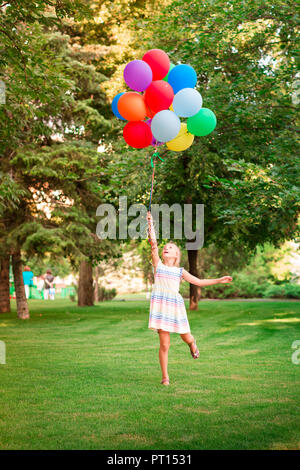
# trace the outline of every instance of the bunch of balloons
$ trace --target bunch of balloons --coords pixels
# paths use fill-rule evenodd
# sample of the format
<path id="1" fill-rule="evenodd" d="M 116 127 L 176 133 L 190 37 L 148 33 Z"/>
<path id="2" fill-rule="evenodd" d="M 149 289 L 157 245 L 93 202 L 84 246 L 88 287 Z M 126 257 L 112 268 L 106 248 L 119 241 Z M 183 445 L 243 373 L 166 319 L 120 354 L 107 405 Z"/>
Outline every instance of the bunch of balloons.
<path id="1" fill-rule="evenodd" d="M 210 109 L 202 107 L 202 98 L 200 94 L 195 88 L 197 81 L 196 71 L 189 65 L 182 64 L 178 65 L 171 64 L 168 55 L 161 49 L 152 49 L 147 52 L 141 60 L 134 60 L 128 63 L 124 70 L 124 80 L 128 87 L 135 91 L 122 92 L 115 96 L 112 102 L 113 113 L 121 120 L 128 121 L 123 130 L 123 138 L 129 146 L 140 149 L 150 146 L 157 146 L 165 143 L 168 149 L 175 151 L 183 151 L 190 147 L 194 140 L 194 136 L 205 136 L 213 131 L 217 122 L 215 114 Z M 187 118 L 187 122 L 181 122 L 179 118 Z"/>

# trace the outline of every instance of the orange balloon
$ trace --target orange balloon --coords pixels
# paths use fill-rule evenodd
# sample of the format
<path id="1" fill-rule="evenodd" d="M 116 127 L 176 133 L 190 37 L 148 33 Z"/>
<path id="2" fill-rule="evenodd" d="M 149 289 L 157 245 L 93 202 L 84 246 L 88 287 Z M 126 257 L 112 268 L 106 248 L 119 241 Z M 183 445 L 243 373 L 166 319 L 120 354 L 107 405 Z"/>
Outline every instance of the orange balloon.
<path id="1" fill-rule="evenodd" d="M 146 106 L 143 97 L 139 94 L 135 92 L 125 92 L 120 98 L 117 104 L 118 110 L 122 117 L 129 121 L 141 121 L 145 119 L 147 114 Z"/>

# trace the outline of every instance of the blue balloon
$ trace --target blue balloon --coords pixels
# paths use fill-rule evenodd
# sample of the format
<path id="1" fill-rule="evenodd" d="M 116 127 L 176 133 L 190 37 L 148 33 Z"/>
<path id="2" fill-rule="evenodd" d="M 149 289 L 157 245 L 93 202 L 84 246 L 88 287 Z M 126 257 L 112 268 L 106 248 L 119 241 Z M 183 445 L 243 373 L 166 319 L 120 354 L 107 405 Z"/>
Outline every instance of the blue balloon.
<path id="1" fill-rule="evenodd" d="M 126 119 L 122 117 L 118 110 L 117 104 L 118 105 L 119 98 L 126 92 L 122 92 L 118 94 L 114 97 L 114 98 L 111 105 L 112 109 L 114 115 L 120 119 L 126 121 Z"/>
<path id="2" fill-rule="evenodd" d="M 177 115 L 173 112 L 169 110 L 162 110 L 156 114 L 152 119 L 151 124 L 151 130 L 154 137 L 157 141 L 165 143 L 175 138 L 178 134 L 180 130 L 181 126 L 180 120 Z"/>
<path id="3" fill-rule="evenodd" d="M 195 71 L 191 66 L 185 64 L 181 64 L 174 67 L 170 72 L 168 78 L 168 82 L 172 87 L 175 95 L 179 91 L 184 88 L 194 88 L 197 82 L 197 75 Z"/>
<path id="4" fill-rule="evenodd" d="M 184 88 L 177 93 L 174 97 L 172 105 L 175 113 L 179 116 L 184 117 L 189 117 L 193 116 L 198 113 L 198 112 L 202 106 L 202 98 L 199 92 L 193 88 Z"/>

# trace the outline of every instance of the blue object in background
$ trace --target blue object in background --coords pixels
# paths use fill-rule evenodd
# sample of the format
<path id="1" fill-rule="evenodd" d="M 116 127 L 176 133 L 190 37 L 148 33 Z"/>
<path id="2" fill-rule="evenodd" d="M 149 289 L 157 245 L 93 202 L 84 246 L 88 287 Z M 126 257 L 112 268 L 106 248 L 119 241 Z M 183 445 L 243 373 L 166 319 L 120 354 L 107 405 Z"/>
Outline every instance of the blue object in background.
<path id="1" fill-rule="evenodd" d="M 23 271 L 23 277 L 24 285 L 33 285 L 33 279 L 34 275 L 33 272 L 29 271 Z"/>
<path id="2" fill-rule="evenodd" d="M 114 98 L 111 105 L 112 109 L 113 112 L 115 116 L 122 120 L 126 121 L 126 119 L 122 117 L 118 110 L 118 102 L 120 98 L 125 92 L 120 92 L 122 93 L 117 94 Z"/>
<path id="3" fill-rule="evenodd" d="M 197 75 L 194 69 L 189 65 L 181 64 L 174 67 L 169 73 L 168 82 L 172 87 L 175 95 L 179 91 L 184 88 L 194 88 L 197 82 Z"/>

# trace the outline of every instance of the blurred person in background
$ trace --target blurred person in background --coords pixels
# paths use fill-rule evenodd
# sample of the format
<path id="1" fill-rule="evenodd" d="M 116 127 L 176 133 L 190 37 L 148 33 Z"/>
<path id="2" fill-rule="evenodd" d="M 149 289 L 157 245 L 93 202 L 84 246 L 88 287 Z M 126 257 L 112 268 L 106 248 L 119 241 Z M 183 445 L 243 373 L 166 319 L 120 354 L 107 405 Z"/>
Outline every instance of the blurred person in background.
<path id="1" fill-rule="evenodd" d="M 30 296 L 30 286 L 34 285 L 33 284 L 33 279 L 34 275 L 29 266 L 25 266 L 22 275 L 23 273 L 23 279 L 25 290 L 26 299 L 28 299 Z"/>
<path id="2" fill-rule="evenodd" d="M 41 298 L 45 298 L 43 297 L 43 293 L 44 285 L 45 285 L 44 278 L 43 276 L 39 276 L 37 279 L 37 289 L 41 297 Z"/>
<path id="3" fill-rule="evenodd" d="M 46 274 L 44 277 L 44 299 L 47 300 L 50 298 L 50 300 L 54 300 L 55 291 L 54 286 L 54 275 L 53 277 L 52 272 L 49 268 L 46 272 Z"/>

